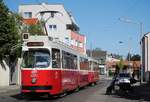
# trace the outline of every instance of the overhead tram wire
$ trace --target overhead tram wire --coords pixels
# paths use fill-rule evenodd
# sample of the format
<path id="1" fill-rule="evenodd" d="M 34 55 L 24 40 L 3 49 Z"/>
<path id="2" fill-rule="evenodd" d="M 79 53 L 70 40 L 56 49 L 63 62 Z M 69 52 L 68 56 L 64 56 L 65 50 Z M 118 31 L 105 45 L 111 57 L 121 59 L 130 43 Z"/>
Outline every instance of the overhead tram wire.
<path id="1" fill-rule="evenodd" d="M 55 16 L 61 23 L 65 24 L 67 23 L 63 23 L 65 22 L 59 18 L 59 17 L 55 15 Z M 50 10 L 46 7 L 44 5 L 40 5 L 46 9 L 46 10 L 50 11 L 52 10 Z M 39 0 L 35 0 L 39 3 L 41 2 Z M 68 15 L 69 15 L 69 14 L 68 13 Z M 49 16 L 49 18 L 50 18 L 50 17 Z"/>
<path id="2" fill-rule="evenodd" d="M 61 23 L 65 24 L 60 18 L 55 15 L 55 16 Z M 52 11 L 50 10 L 46 7 L 43 5 L 40 6 L 44 7 L 47 11 Z M 36 0 L 38 1 L 40 0 Z M 49 16 L 49 18 L 50 18 L 50 17 Z"/>
<path id="3" fill-rule="evenodd" d="M 50 10 L 46 7 L 47 6 L 42 5 L 39 0 L 35 0 L 40 4 L 41 4 L 41 6 L 47 10 L 48 11 L 52 11 Z M 55 16 L 61 23 L 65 24 L 60 18 L 55 15 Z M 52 17 L 52 13 L 50 17 L 48 17 L 48 20 L 47 18 L 46 22 Z M 59 14 L 64 15 L 60 12 L 57 13 L 61 13 Z M 46 28 L 45 31 L 47 32 Z M 39 13 L 40 13 L 40 12 L 39 11 Z M 53 13 L 53 15 L 54 15 L 54 14 Z"/>

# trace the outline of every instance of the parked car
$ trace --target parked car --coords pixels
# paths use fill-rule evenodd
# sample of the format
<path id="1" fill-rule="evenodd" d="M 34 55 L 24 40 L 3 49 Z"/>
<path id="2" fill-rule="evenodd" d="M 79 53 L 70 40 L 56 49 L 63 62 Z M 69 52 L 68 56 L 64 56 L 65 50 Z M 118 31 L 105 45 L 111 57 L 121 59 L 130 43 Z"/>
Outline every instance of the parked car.
<path id="1" fill-rule="evenodd" d="M 136 83 L 136 80 L 135 79 L 131 77 L 130 73 L 119 73 L 119 74 L 115 76 L 108 87 L 107 86 L 106 94 L 111 94 L 112 92 L 116 92 L 120 90 L 125 91 L 132 91 L 132 84 Z"/>
<path id="2" fill-rule="evenodd" d="M 132 84 L 136 82 L 135 79 L 132 78 L 130 73 L 119 73 L 115 79 L 114 86 L 114 88 L 115 92 L 117 90 L 119 90 L 128 91 L 126 90 L 131 91 L 132 89 Z"/>

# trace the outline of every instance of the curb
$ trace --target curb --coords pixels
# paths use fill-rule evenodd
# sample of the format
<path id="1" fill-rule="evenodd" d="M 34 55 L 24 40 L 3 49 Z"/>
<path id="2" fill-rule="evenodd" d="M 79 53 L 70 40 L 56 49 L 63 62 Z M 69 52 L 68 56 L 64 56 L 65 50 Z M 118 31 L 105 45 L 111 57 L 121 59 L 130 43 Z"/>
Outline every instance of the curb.
<path id="1" fill-rule="evenodd" d="M 20 88 L 20 86 L 16 85 L 12 85 L 14 86 L 4 86 L 0 87 L 0 93 L 5 93 L 17 90 L 21 89 Z"/>

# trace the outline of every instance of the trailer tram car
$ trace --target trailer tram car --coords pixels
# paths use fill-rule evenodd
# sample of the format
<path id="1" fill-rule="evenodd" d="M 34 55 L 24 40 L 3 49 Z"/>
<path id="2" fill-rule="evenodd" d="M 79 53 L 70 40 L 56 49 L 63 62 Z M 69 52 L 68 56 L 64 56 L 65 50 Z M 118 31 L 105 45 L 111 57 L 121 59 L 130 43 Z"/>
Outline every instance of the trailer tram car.
<path id="1" fill-rule="evenodd" d="M 91 85 L 95 85 L 99 80 L 99 65 L 98 61 L 93 59 L 89 58 L 89 65 L 90 67 L 88 75 L 88 81 L 89 79 L 88 83 Z"/>
<path id="2" fill-rule="evenodd" d="M 52 95 L 58 95 L 66 92 L 72 90 L 74 90 L 92 83 L 96 83 L 99 79 L 98 75 L 97 66 L 97 62 L 91 59 L 89 62 L 89 58 L 83 55 L 81 55 L 75 50 L 66 45 L 62 44 L 61 42 L 52 40 L 47 36 L 29 36 L 28 34 L 24 35 L 24 42 L 22 50 L 23 54 L 22 53 L 23 59 L 21 66 L 21 92 L 24 94 L 36 93 Z"/>

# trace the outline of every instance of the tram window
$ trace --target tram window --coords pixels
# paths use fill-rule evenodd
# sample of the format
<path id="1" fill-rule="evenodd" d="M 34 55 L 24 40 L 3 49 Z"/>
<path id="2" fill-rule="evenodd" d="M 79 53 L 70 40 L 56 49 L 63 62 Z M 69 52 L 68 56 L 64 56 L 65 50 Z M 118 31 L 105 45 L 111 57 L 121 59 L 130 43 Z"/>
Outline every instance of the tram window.
<path id="1" fill-rule="evenodd" d="M 62 67 L 65 68 L 66 64 L 65 56 L 65 52 L 63 50 L 62 53 Z"/>
<path id="2" fill-rule="evenodd" d="M 74 65 L 74 69 L 77 69 L 77 57 L 78 56 L 74 55 L 73 63 Z"/>
<path id="3" fill-rule="evenodd" d="M 62 64 L 63 68 L 68 69 L 70 69 L 70 64 L 71 66 L 70 59 L 70 53 L 63 51 L 62 52 L 63 61 Z"/>
<path id="4" fill-rule="evenodd" d="M 88 59 L 81 57 L 80 58 L 80 69 L 83 70 L 88 70 L 89 68 L 89 66 Z"/>
<path id="5" fill-rule="evenodd" d="M 58 49 L 54 49 L 53 47 L 52 52 L 52 67 L 55 68 L 60 68 L 60 50 Z"/>
<path id="6" fill-rule="evenodd" d="M 44 49 L 29 49 L 29 51 L 25 51 L 24 55 L 23 53 L 23 58 L 22 67 L 27 68 L 45 68 L 49 66 L 50 62 L 50 54 L 48 50 Z"/>
<path id="7" fill-rule="evenodd" d="M 88 70 L 92 70 L 92 62 L 90 61 L 88 61 Z"/>
<path id="8" fill-rule="evenodd" d="M 72 54 L 71 53 L 70 60 L 70 66 L 71 64 L 70 69 L 77 69 L 77 56 Z"/>
<path id="9" fill-rule="evenodd" d="M 93 69 L 94 71 L 98 71 L 99 70 L 98 63 L 94 62 L 93 65 Z"/>
<path id="10" fill-rule="evenodd" d="M 63 51 L 62 50 L 62 55 L 63 59 L 62 64 L 63 68 L 68 69 L 77 69 L 77 56 L 73 54 Z"/>

